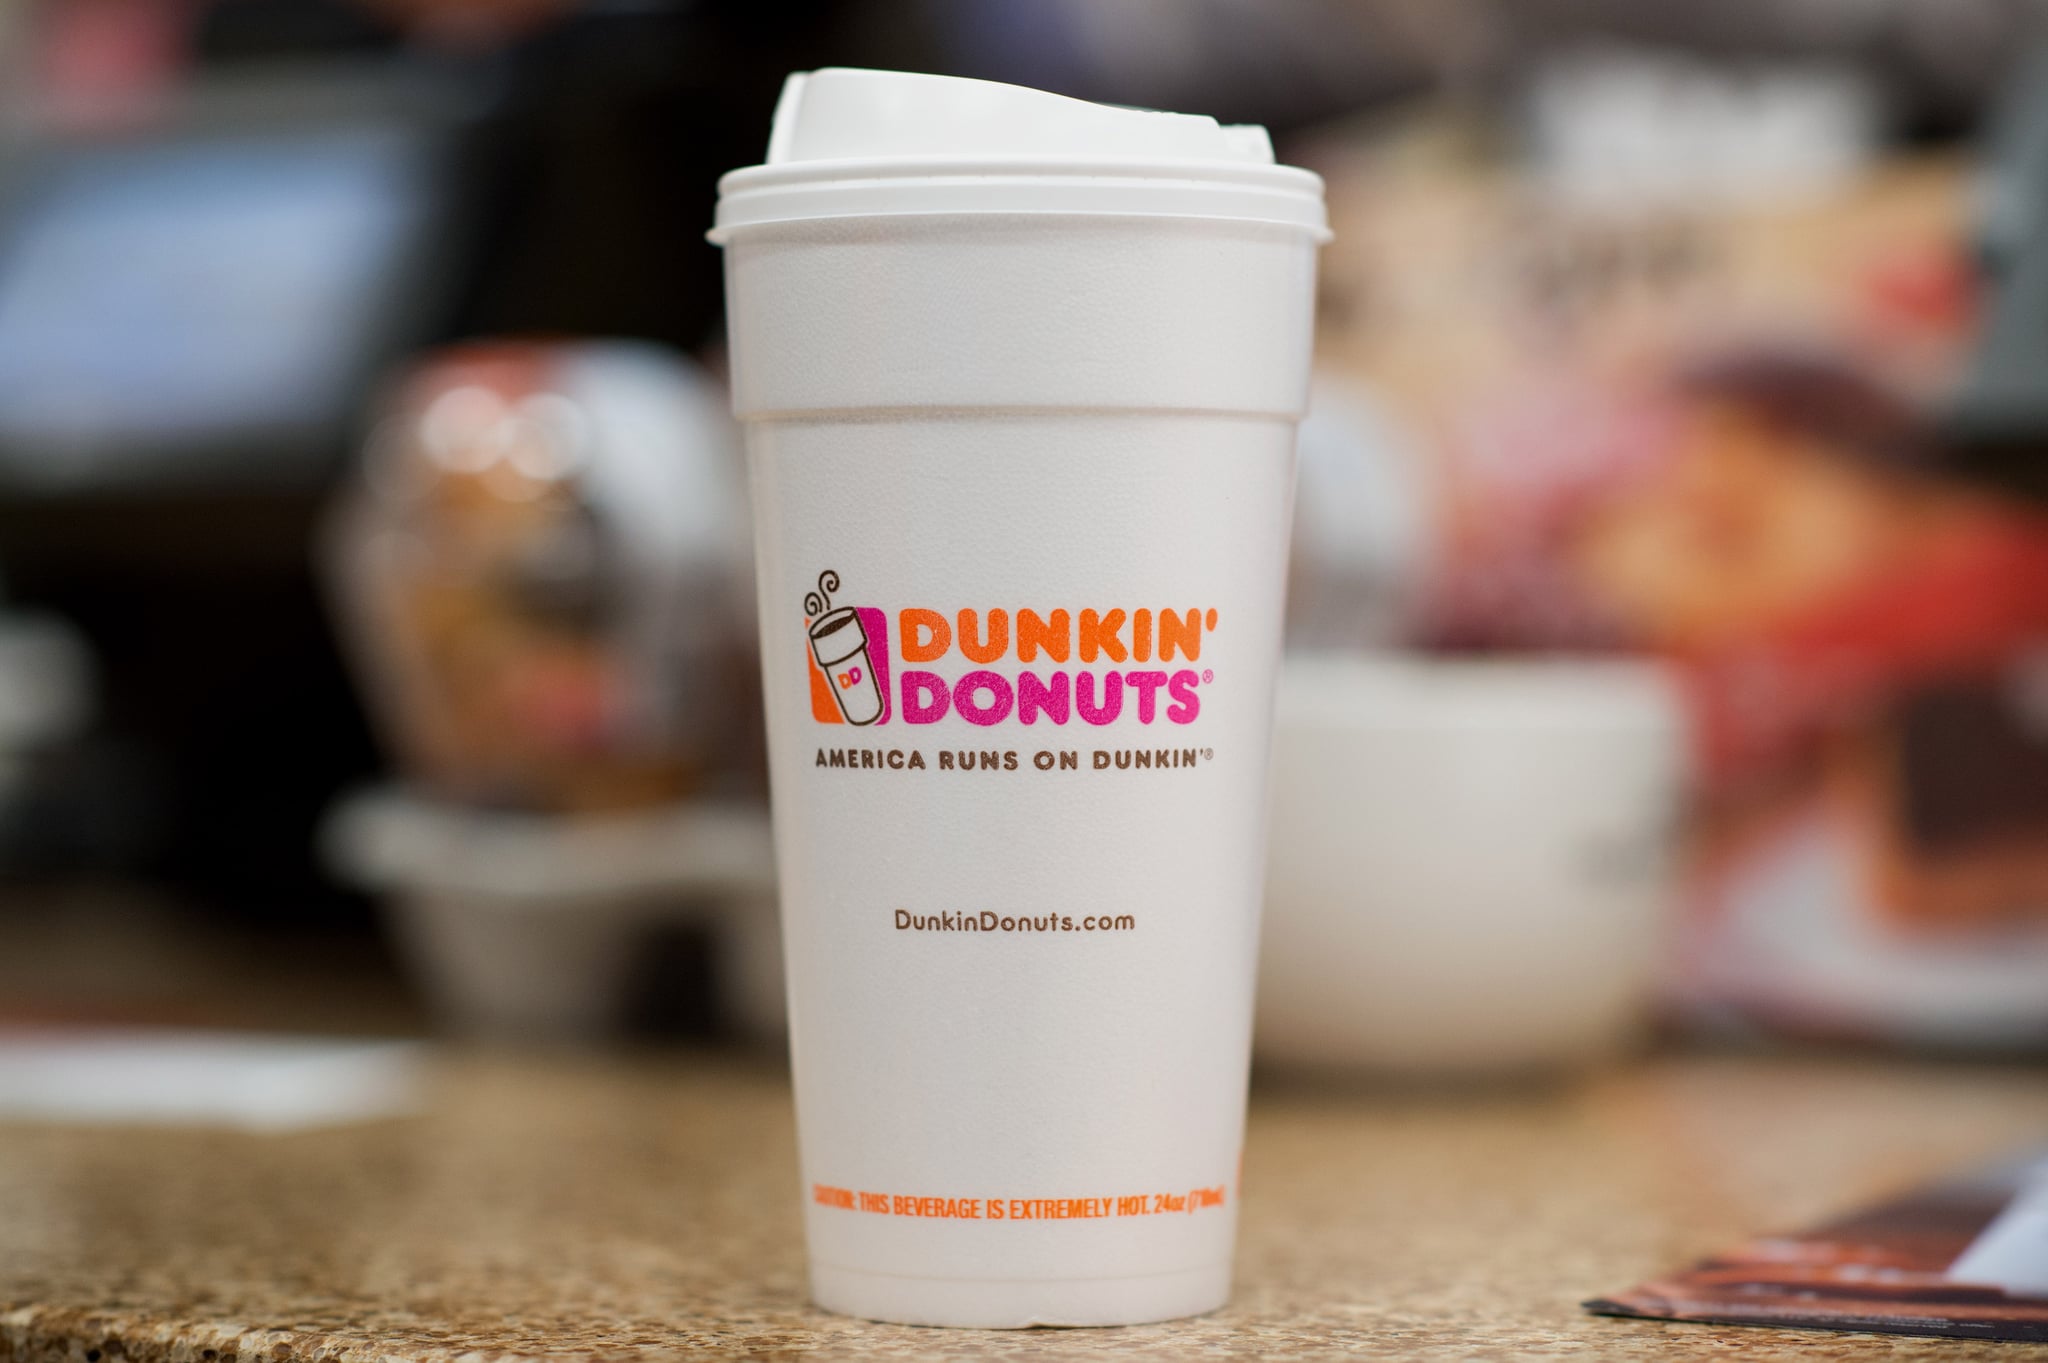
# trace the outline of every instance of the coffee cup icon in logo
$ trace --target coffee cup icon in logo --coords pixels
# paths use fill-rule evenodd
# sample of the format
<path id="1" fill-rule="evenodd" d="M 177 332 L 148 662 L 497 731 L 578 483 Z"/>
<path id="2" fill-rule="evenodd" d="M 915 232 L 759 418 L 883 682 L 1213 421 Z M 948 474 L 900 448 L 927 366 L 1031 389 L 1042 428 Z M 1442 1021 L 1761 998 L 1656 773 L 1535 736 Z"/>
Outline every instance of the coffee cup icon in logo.
<path id="1" fill-rule="evenodd" d="M 811 648 L 820 670 L 825 674 L 842 715 L 849 724 L 863 726 L 874 723 L 883 713 L 884 701 L 868 649 L 868 636 L 855 607 L 838 607 L 819 616 L 808 628 Z"/>

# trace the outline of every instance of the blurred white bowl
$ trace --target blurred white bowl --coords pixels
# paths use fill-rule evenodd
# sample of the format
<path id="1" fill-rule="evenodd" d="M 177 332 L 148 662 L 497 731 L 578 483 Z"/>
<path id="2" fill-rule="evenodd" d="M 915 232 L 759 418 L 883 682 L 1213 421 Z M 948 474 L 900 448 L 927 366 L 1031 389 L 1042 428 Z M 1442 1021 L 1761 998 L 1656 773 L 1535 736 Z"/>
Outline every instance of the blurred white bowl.
<path id="1" fill-rule="evenodd" d="M 1429 1074 L 1535 1070 L 1580 1064 L 1622 1047 L 1639 1028 L 1656 979 L 1671 902 L 1669 847 L 1684 778 L 1684 734 L 1678 699 L 1667 676 L 1654 665 L 1621 661 L 1433 661 L 1353 655 L 1290 658 L 1283 669 L 1277 707 L 1269 863 L 1255 1048 L 1264 1063 Z"/>

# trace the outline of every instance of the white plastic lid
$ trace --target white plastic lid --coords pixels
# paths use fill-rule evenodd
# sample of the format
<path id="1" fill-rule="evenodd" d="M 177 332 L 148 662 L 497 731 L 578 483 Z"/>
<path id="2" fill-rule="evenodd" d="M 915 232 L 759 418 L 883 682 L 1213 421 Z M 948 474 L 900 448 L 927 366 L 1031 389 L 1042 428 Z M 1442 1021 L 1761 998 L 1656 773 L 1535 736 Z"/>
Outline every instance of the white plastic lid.
<path id="1" fill-rule="evenodd" d="M 737 229 L 766 224 L 830 218 L 976 213 L 1182 217 L 1247 221 L 1298 228 L 1327 240 L 1321 179 L 1308 171 L 1275 165 L 1270 140 L 1262 127 L 1222 125 L 1212 118 L 1099 105 L 1018 86 L 955 77 L 839 68 L 790 75 L 776 110 L 765 164 L 723 176 L 713 242 L 725 243 Z"/>

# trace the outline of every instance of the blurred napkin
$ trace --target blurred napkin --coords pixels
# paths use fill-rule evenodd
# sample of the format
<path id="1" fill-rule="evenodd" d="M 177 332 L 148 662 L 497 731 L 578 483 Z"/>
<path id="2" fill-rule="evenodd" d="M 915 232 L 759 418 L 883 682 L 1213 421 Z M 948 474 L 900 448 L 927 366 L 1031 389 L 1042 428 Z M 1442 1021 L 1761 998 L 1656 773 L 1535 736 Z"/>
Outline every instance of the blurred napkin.
<path id="1" fill-rule="evenodd" d="M 107 1124 L 202 1125 L 277 1132 L 378 1119 L 416 1110 L 422 1088 L 422 1047 L 416 1043 L 174 1030 L 24 1029 L 0 1029 L 0 1121 Z"/>

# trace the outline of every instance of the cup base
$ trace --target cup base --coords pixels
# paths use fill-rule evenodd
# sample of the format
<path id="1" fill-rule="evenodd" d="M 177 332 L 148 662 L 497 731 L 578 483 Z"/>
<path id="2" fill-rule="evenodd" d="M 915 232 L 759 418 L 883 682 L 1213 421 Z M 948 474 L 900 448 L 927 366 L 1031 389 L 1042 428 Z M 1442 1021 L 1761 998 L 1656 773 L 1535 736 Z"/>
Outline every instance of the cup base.
<path id="1" fill-rule="evenodd" d="M 1204 1314 L 1224 1306 L 1230 1294 L 1231 1265 L 1147 1275 L 1090 1279 L 968 1279 L 912 1277 L 868 1272 L 812 1262 L 811 1269 L 812 1298 L 818 1306 L 836 1313 L 896 1324 L 995 1329 L 1137 1325 Z"/>

